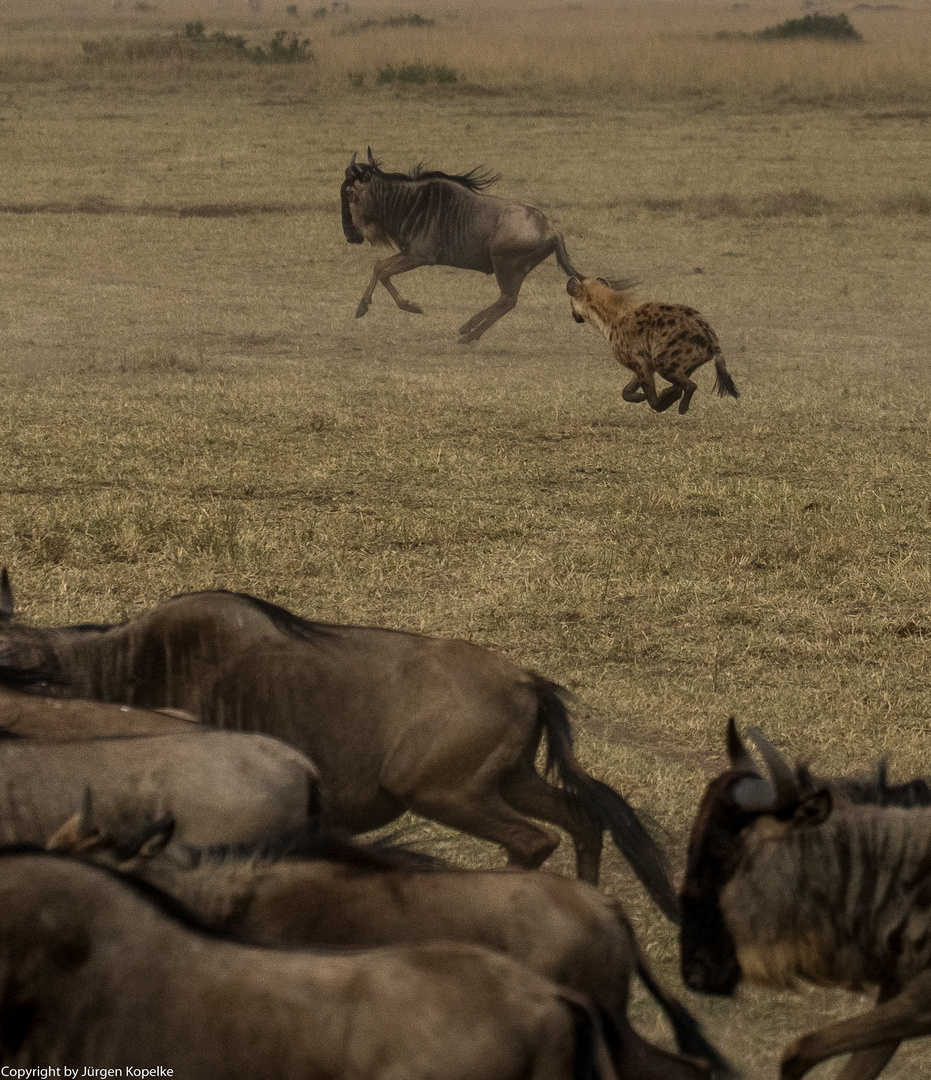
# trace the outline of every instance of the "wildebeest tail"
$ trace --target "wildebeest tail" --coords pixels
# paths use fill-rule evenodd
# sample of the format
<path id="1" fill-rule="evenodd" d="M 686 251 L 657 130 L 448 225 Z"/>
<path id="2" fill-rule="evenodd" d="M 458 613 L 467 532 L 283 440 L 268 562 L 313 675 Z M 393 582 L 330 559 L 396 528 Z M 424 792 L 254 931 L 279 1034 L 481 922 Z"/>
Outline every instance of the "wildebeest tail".
<path id="1" fill-rule="evenodd" d="M 718 396 L 730 396 L 734 398 L 738 398 L 739 394 L 733 381 L 726 368 L 722 355 L 718 352 L 714 358 L 716 374 L 714 389 Z"/>
<path id="2" fill-rule="evenodd" d="M 716 1080 L 731 1080 L 736 1074 L 729 1063 L 706 1038 L 700 1024 L 680 1001 L 667 993 L 655 979 L 639 947 L 633 939 L 636 956 L 636 970 L 641 981 L 665 1014 L 672 1028 L 678 1049 L 683 1054 L 699 1059 L 708 1065 L 711 1075 Z"/>
<path id="3" fill-rule="evenodd" d="M 563 236 L 561 234 L 557 234 L 555 253 L 557 261 L 561 269 L 570 277 L 582 279 L 583 275 L 576 270 L 572 265 L 569 259 Z"/>
<path id="4" fill-rule="evenodd" d="M 679 901 L 669 876 L 666 856 L 624 797 L 608 785 L 586 773 L 574 756 L 571 727 L 560 686 L 536 674 L 539 716 L 547 739 L 546 769 L 548 773 L 554 770 L 563 787 L 573 797 L 583 815 L 609 831 L 613 840 L 660 909 L 676 924 L 679 920 Z"/>

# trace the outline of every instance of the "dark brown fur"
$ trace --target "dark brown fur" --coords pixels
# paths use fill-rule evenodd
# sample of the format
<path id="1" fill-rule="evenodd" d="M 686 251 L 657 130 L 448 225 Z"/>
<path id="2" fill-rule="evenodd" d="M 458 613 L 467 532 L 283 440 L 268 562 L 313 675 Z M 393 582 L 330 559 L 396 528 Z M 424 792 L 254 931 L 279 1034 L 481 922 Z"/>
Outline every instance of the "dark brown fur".
<path id="1" fill-rule="evenodd" d="M 143 706 L 184 708 L 221 728 L 270 733 L 304 752 L 321 771 L 323 814 L 328 823 L 359 833 L 387 824 L 408 810 L 503 846 L 512 865 L 537 869 L 559 844 L 558 834 L 535 823 L 536 818 L 565 829 L 574 841 L 578 876 L 597 883 L 603 832 L 607 828 L 653 897 L 669 918 L 677 919 L 677 903 L 661 850 L 621 794 L 587 774 L 574 757 L 570 724 L 559 686 L 475 644 L 377 628 L 314 624 L 270 603 L 245 595 L 219 591 L 190 594 L 172 599 L 122 625 L 96 630 L 24 627 L 9 619 L 0 628 L 0 666 L 48 673 L 47 692 Z M 536 770 L 536 752 L 545 734 L 549 769 L 554 769 L 562 784 L 551 784 Z"/>
<path id="2" fill-rule="evenodd" d="M 635 303 L 627 286 L 620 283 L 613 285 L 601 278 L 570 279 L 567 285 L 573 316 L 578 323 L 589 322 L 603 333 L 611 343 L 616 361 L 634 373 L 634 378 L 623 388 L 622 397 L 627 402 L 647 401 L 655 411 L 663 411 L 679 400 L 679 414 L 686 413 L 697 385 L 690 377 L 697 368 L 710 361 L 714 363 L 716 371 L 715 389 L 718 395 L 739 396 L 724 363 L 716 334 L 699 312 L 683 305 L 652 302 Z M 673 385 L 658 394 L 655 382 L 657 374 Z"/>
<path id="3" fill-rule="evenodd" d="M 834 800 L 831 786 L 804 787 L 809 772 L 790 768 L 766 739 L 756 736 L 769 768 L 769 779 L 758 770 L 731 723 L 727 734 L 730 768 L 709 783 L 693 826 L 682 896 L 681 949 L 684 979 L 693 989 L 730 994 L 742 977 L 764 985 L 791 986 L 799 979 L 855 990 L 879 987 L 877 1007 L 855 1018 L 810 1033 L 788 1047 L 783 1056 L 781 1080 L 798 1080 L 817 1064 L 835 1055 L 852 1054 L 837 1080 L 874 1080 L 902 1040 L 931 1034 L 931 810 Z"/>
<path id="4" fill-rule="evenodd" d="M 125 1069 L 127 1065 L 172 1068 L 175 1080 L 300 1080 L 343 1077 L 402 1080 L 616 1080 L 603 1024 L 585 999 L 542 978 L 503 955 L 471 945 L 433 944 L 342 954 L 268 950 L 239 944 L 209 931 L 158 890 L 61 855 L 0 851 L 0 1060 L 6 1066 L 26 1069 L 57 1066 Z"/>
<path id="5" fill-rule="evenodd" d="M 636 972 L 663 1009 L 675 1032 L 680 1051 L 711 1062 L 717 1075 L 728 1075 L 727 1066 L 703 1036 L 691 1014 L 656 983 L 622 907 L 586 884 L 551 875 L 441 868 L 420 869 L 408 853 L 368 847 L 346 840 L 334 847 L 334 838 L 323 835 L 322 858 L 214 857 L 160 850 L 157 821 L 136 836 L 87 805 L 55 834 L 48 846 L 123 869 L 170 892 L 206 921 L 247 942 L 282 948 L 307 947 L 366 948 L 444 940 L 483 945 L 506 953 L 545 977 L 586 995 L 609 1015 L 623 1037 L 626 1076 L 700 1080 L 707 1071 L 657 1049 L 639 1037 L 626 1020 L 630 981 Z M 164 844 L 171 835 L 170 822 L 161 827 Z"/>

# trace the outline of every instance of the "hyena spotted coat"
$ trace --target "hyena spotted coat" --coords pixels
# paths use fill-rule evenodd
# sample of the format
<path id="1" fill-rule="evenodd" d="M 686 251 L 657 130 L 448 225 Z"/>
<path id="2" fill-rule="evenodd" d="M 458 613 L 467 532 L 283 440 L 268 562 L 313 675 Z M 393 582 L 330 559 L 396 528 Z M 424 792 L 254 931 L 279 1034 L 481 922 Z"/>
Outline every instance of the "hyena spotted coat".
<path id="1" fill-rule="evenodd" d="M 632 296 L 629 284 L 621 282 L 610 283 L 603 278 L 571 278 L 567 284 L 573 317 L 577 323 L 589 322 L 603 333 L 612 344 L 615 360 L 635 373 L 634 377 L 622 390 L 624 401 L 639 402 L 646 400 L 655 411 L 664 411 L 679 400 L 679 414 L 686 413 L 697 385 L 689 376 L 700 366 L 712 360 L 716 370 L 715 389 L 719 396 L 739 397 L 738 392 L 726 368 L 715 332 L 698 311 L 683 305 L 652 302 L 638 303 Z M 654 383 L 656 374 L 673 384 L 658 394 Z"/>

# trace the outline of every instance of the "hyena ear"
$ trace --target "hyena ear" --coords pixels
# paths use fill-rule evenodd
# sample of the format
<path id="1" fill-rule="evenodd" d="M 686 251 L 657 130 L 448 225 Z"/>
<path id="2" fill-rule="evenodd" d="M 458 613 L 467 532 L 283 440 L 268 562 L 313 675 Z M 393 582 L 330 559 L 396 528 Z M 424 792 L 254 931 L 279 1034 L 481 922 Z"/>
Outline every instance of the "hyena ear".
<path id="1" fill-rule="evenodd" d="M 807 828 L 819 826 L 829 817 L 833 807 L 833 800 L 830 791 L 826 789 L 822 789 L 802 799 L 793 812 L 792 821 L 794 825 Z"/>
<path id="2" fill-rule="evenodd" d="M 603 278 L 599 277 L 595 280 L 600 283 L 610 288 L 611 287 L 610 282 Z"/>
<path id="3" fill-rule="evenodd" d="M 570 277 L 567 282 L 566 290 L 569 295 L 573 297 L 577 295 L 581 284 L 578 278 L 574 277 Z"/>

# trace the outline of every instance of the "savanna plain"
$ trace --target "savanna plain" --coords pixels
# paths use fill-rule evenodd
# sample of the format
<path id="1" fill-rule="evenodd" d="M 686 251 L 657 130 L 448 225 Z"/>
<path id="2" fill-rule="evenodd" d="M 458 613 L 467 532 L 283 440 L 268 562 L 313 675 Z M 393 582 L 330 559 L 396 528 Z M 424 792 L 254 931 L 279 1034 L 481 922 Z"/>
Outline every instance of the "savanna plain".
<path id="1" fill-rule="evenodd" d="M 689 825 L 705 782 L 722 767 L 724 722 L 731 714 L 826 773 L 861 769 L 888 755 L 895 778 L 931 771 L 931 180 L 931 4 L 859 4 L 847 11 L 863 42 L 758 41 L 754 31 L 804 14 L 796 5 L 769 3 L 428 2 L 413 11 L 386 0 L 350 0 L 352 6 L 217 3 L 10 2 L 0 4 L 0 387 L 0 561 L 10 566 L 19 615 L 38 624 L 121 619 L 179 591 L 217 587 L 252 592 L 316 620 L 376 624 L 474 640 L 569 687 L 580 759 L 650 816 L 680 874 Z M 624 375 L 600 335 L 571 321 L 564 277 L 551 258 L 528 277 L 517 308 L 471 347 L 456 344 L 456 328 L 497 295 L 492 278 L 444 268 L 421 269 L 396 282 L 427 314 L 401 313 L 382 289 L 364 320 L 353 317 L 376 254 L 344 243 L 338 191 L 352 152 L 369 147 L 393 171 L 419 163 L 458 173 L 480 164 L 503 175 L 494 192 L 538 205 L 563 231 L 572 261 L 587 274 L 638 279 L 640 296 L 695 305 L 717 330 L 740 400 L 715 398 L 708 367 L 686 417 L 620 401 Z M 803 987 L 796 993 L 742 989 L 734 1002 L 700 998 L 680 988 L 674 932 L 650 905 L 618 856 L 609 855 L 602 886 L 628 905 L 648 955 L 746 1077 L 775 1076 L 780 1049 L 797 1034 L 868 1007 L 868 998 Z M 404 839 L 468 865 L 497 865 L 498 851 L 416 819 L 403 820 Z M 884 1077 L 931 1077 L 927 1039 L 902 1048 Z M 652 1004 L 638 997 L 634 1019 L 649 1038 L 667 1040 Z"/>

